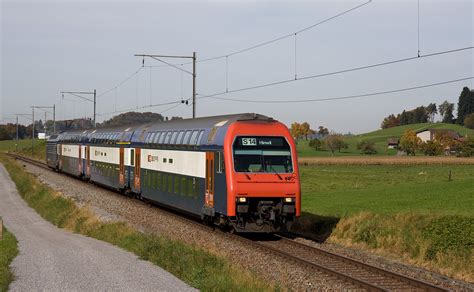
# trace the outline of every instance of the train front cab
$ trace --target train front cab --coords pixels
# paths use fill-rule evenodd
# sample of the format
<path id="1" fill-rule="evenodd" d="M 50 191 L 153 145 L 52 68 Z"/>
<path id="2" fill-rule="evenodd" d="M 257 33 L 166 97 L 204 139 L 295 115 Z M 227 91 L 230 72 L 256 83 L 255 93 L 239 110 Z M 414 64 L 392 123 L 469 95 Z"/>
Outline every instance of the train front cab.
<path id="1" fill-rule="evenodd" d="M 286 126 L 276 121 L 238 121 L 230 126 L 224 142 L 226 176 L 228 196 L 227 205 L 227 215 L 234 229 L 238 232 L 275 232 L 288 230 L 296 217 L 300 216 L 301 199 L 300 190 L 300 182 L 297 161 L 295 144 Z"/>

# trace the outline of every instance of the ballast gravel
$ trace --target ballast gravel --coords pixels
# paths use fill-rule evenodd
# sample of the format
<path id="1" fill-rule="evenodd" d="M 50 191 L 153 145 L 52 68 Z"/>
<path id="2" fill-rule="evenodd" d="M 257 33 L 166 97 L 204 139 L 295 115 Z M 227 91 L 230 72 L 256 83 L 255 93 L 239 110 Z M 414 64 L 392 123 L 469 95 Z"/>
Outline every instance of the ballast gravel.
<path id="1" fill-rule="evenodd" d="M 262 252 L 252 246 L 231 240 L 220 233 L 202 228 L 196 228 L 158 208 L 137 200 L 126 197 L 116 192 L 83 182 L 75 178 L 51 171 L 47 171 L 34 165 L 24 163 L 27 171 L 37 176 L 40 180 L 65 196 L 74 200 L 78 205 L 87 207 L 103 220 L 114 221 L 125 221 L 141 231 L 154 233 L 187 243 L 209 251 L 217 255 L 225 257 L 242 268 L 258 274 L 263 279 L 277 284 L 291 290 L 314 290 L 323 291 L 358 290 L 348 283 L 314 270 Z M 398 272 L 402 274 L 435 283 L 451 290 L 462 291 L 474 290 L 472 285 L 464 282 L 455 280 L 414 267 L 403 265 L 379 257 L 330 244 L 318 244 L 309 240 L 299 239 L 307 243 L 317 245 L 369 263 Z"/>

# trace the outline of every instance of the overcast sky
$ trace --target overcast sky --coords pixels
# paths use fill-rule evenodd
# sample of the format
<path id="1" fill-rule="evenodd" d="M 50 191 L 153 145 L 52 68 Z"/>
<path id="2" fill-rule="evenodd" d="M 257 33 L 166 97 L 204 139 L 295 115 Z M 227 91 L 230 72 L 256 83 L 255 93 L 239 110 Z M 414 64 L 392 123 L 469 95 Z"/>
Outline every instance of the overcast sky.
<path id="1" fill-rule="evenodd" d="M 114 87 L 128 76 L 140 68 L 142 60 L 132 55 L 139 53 L 178 55 L 190 55 L 196 50 L 198 60 L 223 55 L 291 33 L 361 4 L 366 1 L 155 1 L 151 2 L 125 1 L 1 1 L 1 90 L 0 119 L 13 118 L 15 113 L 31 113 L 30 105 L 57 106 L 57 120 L 92 116 L 92 104 L 70 95 L 61 98 L 60 91 L 90 91 L 96 88 L 99 95 Z M 197 64 L 197 93 L 202 95 L 294 78 L 296 56 L 296 72 L 298 77 L 325 73 L 415 56 L 418 49 L 418 1 L 389 1 L 379 0 L 297 35 L 295 55 L 295 39 L 291 37 L 262 47 L 229 57 Z M 321 124 L 340 133 L 360 133 L 377 129 L 386 115 L 433 102 L 440 103 L 446 99 L 455 104 L 463 86 L 474 87 L 473 79 L 466 81 L 411 91 L 344 100 L 286 104 L 256 104 L 204 98 L 197 102 L 197 117 L 242 112 L 255 112 L 271 116 L 285 123 L 308 121 L 314 129 Z M 255 100 L 292 100 L 329 98 L 392 90 L 474 76 L 472 49 L 460 52 L 359 71 L 300 81 L 220 96 L 224 98 Z M 125 83 L 98 98 L 98 121 L 110 118 L 111 112 L 189 98 L 192 93 L 192 79 L 189 75 L 170 67 L 144 67 Z M 473 46 L 473 1 L 442 1 L 420 0 L 420 49 L 422 55 L 441 51 Z M 191 117 L 192 107 L 181 105 L 166 111 L 170 105 L 139 110 L 161 112 L 166 116 Z M 145 65 L 161 65 L 158 61 L 147 59 Z M 165 59 L 177 64 L 183 60 Z M 183 69 L 192 70 L 188 64 Z"/>

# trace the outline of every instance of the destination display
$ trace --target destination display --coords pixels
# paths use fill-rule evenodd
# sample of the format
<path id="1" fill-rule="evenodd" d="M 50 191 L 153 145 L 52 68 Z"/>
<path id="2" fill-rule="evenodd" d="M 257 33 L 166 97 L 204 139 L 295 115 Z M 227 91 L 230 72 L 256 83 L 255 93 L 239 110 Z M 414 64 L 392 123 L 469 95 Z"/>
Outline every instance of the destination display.
<path id="1" fill-rule="evenodd" d="M 276 147 L 281 147 L 286 144 L 283 137 L 239 137 L 238 140 L 238 144 L 243 147 L 253 147 L 257 146 Z"/>

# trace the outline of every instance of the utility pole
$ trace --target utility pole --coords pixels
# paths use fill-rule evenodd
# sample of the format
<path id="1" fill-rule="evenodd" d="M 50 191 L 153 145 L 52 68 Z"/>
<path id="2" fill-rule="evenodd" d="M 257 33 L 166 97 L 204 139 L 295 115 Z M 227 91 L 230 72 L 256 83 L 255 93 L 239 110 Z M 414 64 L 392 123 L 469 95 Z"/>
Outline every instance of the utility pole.
<path id="1" fill-rule="evenodd" d="M 55 107 L 53 106 L 31 106 L 32 110 L 32 126 L 33 124 L 32 131 L 32 157 L 34 154 L 34 130 L 35 125 L 34 112 L 35 108 L 42 109 L 42 110 L 47 109 L 53 109 L 53 111 Z M 45 124 L 46 122 L 46 110 L 45 112 Z"/>
<path id="2" fill-rule="evenodd" d="M 16 146 L 16 150 L 18 150 L 19 136 L 19 125 L 18 120 L 19 116 L 25 117 L 29 117 L 31 115 L 27 114 L 16 114 Z"/>
<path id="3" fill-rule="evenodd" d="M 142 63 L 144 67 L 144 58 L 147 57 L 151 58 L 158 61 L 170 66 L 176 69 L 192 75 L 193 79 L 193 91 L 192 89 L 193 95 L 192 100 L 193 112 L 192 117 L 195 118 L 196 116 L 196 51 L 195 53 L 194 51 L 192 56 L 184 56 L 166 55 L 162 55 L 140 54 L 136 54 L 133 56 L 142 57 L 143 59 Z M 182 69 L 175 65 L 162 60 L 159 58 L 183 58 L 192 59 L 193 61 L 193 70 L 192 72 Z M 187 105 L 187 101 L 182 101 L 182 103 L 186 103 Z"/>
<path id="4" fill-rule="evenodd" d="M 89 92 L 73 91 L 61 91 L 62 96 L 64 99 L 64 94 L 69 94 L 78 97 L 82 99 L 93 103 L 93 126 L 95 129 L 96 125 L 96 97 L 97 97 L 96 93 L 96 89 L 94 89 L 93 92 Z M 93 99 L 87 98 L 80 95 L 93 95 Z"/>
<path id="5" fill-rule="evenodd" d="M 53 133 L 56 133 L 56 124 L 55 115 L 56 117 L 55 112 L 55 104 L 53 104 Z"/>
<path id="6" fill-rule="evenodd" d="M 34 138 L 35 126 L 34 111 L 34 107 L 32 107 L 32 148 L 31 153 L 33 157 L 34 154 Z"/>

